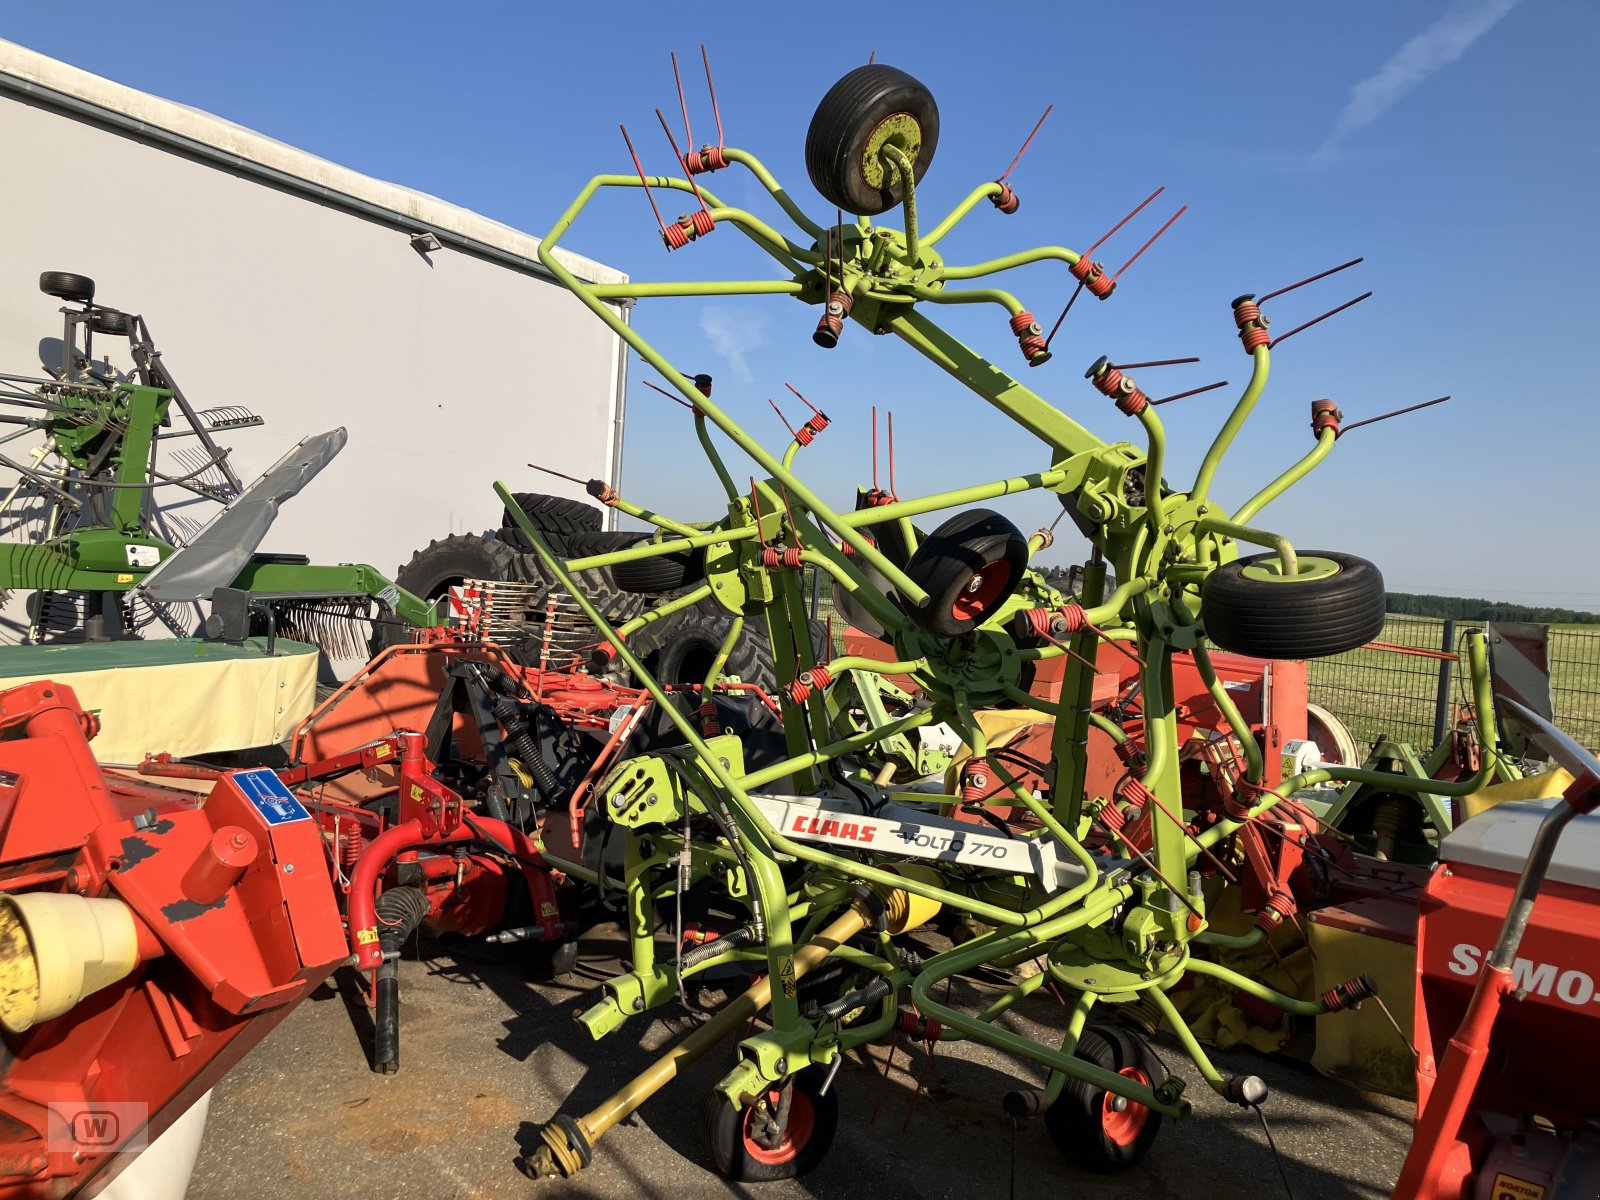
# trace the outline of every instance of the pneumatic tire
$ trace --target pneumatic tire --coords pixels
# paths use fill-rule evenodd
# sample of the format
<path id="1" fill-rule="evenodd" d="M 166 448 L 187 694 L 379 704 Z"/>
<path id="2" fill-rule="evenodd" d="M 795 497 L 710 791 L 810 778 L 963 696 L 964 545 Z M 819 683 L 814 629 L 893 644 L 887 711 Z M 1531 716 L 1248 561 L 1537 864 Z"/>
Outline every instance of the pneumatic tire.
<path id="1" fill-rule="evenodd" d="M 1299 555 L 1302 574 L 1292 579 L 1276 574 L 1277 554 L 1256 555 L 1217 567 L 1203 584 L 1201 614 L 1208 639 L 1224 650 L 1266 659 L 1302 659 L 1332 656 L 1361 646 L 1381 635 L 1385 621 L 1385 587 L 1377 566 L 1356 556 L 1335 552 L 1309 551 Z"/>
<path id="2" fill-rule="evenodd" d="M 891 167 L 878 155 L 883 143 L 896 144 L 912 161 L 913 180 L 920 183 L 933 158 L 939 136 L 939 113 L 930 90 L 909 74 L 883 63 L 859 67 L 840 78 L 818 104 L 808 130 L 805 146 L 806 167 L 812 184 L 826 200 L 847 212 L 867 216 L 883 213 L 901 202 L 904 192 Z"/>
<path id="3" fill-rule="evenodd" d="M 570 535 L 601 531 L 602 511 L 593 504 L 565 497 L 538 493 L 514 493 L 513 498 L 534 527 L 539 530 L 556 555 L 568 555 L 567 539 Z M 500 537 L 516 549 L 532 553 L 533 548 L 508 509 L 503 517 Z"/>
<path id="4" fill-rule="evenodd" d="M 818 1165 L 830 1149 L 837 1131 L 839 1108 L 837 1090 L 821 1091 L 828 1072 L 820 1066 L 812 1066 L 790 1077 L 789 1083 L 793 1088 L 788 1121 L 782 1138 L 770 1146 L 760 1135 L 760 1122 L 781 1100 L 779 1087 L 768 1088 L 751 1107 L 735 1107 L 714 1089 L 708 1091 L 702 1103 L 701 1134 L 715 1168 L 725 1179 L 748 1182 L 763 1182 L 800 1177 Z"/>
<path id="5" fill-rule="evenodd" d="M 129 336 L 132 332 L 132 319 L 129 314 L 115 309 L 99 308 L 92 313 L 90 324 L 94 333 L 112 336 Z"/>
<path id="6" fill-rule="evenodd" d="M 92 278 L 74 273 L 57 271 L 42 272 L 39 278 L 39 286 L 42 293 L 73 303 L 92 303 L 95 292 L 95 283 Z"/>
<path id="7" fill-rule="evenodd" d="M 954 638 L 967 634 L 994 614 L 1022 581 L 1029 554 L 1029 542 L 1008 519 L 989 509 L 973 509 L 951 518 L 923 539 L 905 568 L 906 575 L 928 593 L 928 604 L 920 608 L 905 602 L 901 604 L 918 627 L 941 638 Z"/>
<path id="8" fill-rule="evenodd" d="M 606 569 L 618 590 L 639 594 L 654 594 L 675 592 L 700 582 L 705 576 L 705 552 L 702 548 L 614 563 Z M 600 531 L 572 535 L 568 540 L 568 548 L 572 557 L 610 553 L 651 542 L 651 534 Z"/>
<path id="9" fill-rule="evenodd" d="M 1159 1132 L 1161 1114 L 1085 1081 L 1069 1078 L 1057 1100 L 1046 1110 L 1044 1122 L 1049 1137 L 1065 1158 L 1079 1168 L 1100 1173 L 1121 1172 L 1137 1164 L 1149 1150 Z M 1155 1088 L 1167 1080 L 1167 1071 L 1142 1039 L 1130 1031 L 1108 1026 L 1087 1027 L 1078 1041 L 1077 1056 L 1096 1066 Z"/>

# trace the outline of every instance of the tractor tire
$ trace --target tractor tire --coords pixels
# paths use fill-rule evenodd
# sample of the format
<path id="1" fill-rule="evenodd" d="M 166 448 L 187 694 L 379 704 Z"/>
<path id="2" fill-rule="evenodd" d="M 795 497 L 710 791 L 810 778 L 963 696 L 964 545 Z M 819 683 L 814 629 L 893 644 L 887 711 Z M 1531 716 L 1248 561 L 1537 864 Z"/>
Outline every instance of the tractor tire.
<path id="1" fill-rule="evenodd" d="M 1151 1148 L 1161 1123 L 1161 1114 L 1086 1082 L 1069 1078 L 1057 1100 L 1045 1112 L 1045 1129 L 1056 1147 L 1075 1167 L 1101 1173 L 1123 1171 L 1137 1164 Z M 1078 1041 L 1077 1056 L 1099 1067 L 1155 1087 L 1166 1081 L 1167 1071 L 1141 1038 L 1131 1032 L 1106 1025 L 1087 1028 Z"/>
<path id="2" fill-rule="evenodd" d="M 701 1134 L 716 1171 L 726 1179 L 745 1182 L 763 1182 L 794 1178 L 805 1174 L 819 1164 L 830 1149 L 837 1131 L 839 1106 L 837 1090 L 822 1091 L 828 1070 L 814 1065 L 790 1077 L 793 1090 L 787 1123 L 782 1139 L 772 1147 L 762 1142 L 756 1122 L 778 1104 L 782 1092 L 775 1086 L 752 1107 L 736 1107 L 714 1089 L 708 1090 L 702 1104 Z"/>
<path id="3" fill-rule="evenodd" d="M 1270 553 L 1239 559 L 1213 570 L 1203 585 L 1201 615 L 1208 639 L 1223 650 L 1266 659 L 1306 659 L 1335 655 L 1361 646 L 1381 635 L 1385 621 L 1385 588 L 1379 568 L 1364 559 L 1342 553 L 1313 551 L 1300 554 L 1301 574 L 1292 580 L 1272 573 L 1279 556 Z"/>
<path id="4" fill-rule="evenodd" d="M 557 555 L 568 556 L 567 539 L 569 535 L 601 531 L 602 511 L 592 503 L 563 497 L 537 493 L 514 493 L 513 498 Z M 519 551 L 533 554 L 533 547 L 514 520 L 508 508 L 502 520 L 500 538 Z"/>
<path id="5" fill-rule="evenodd" d="M 435 602 L 446 599 L 450 588 L 469 578 L 489 580 L 520 581 L 529 579 L 523 568 L 525 559 L 504 542 L 490 534 L 452 534 L 441 540 L 433 540 L 396 571 L 395 580 L 397 585 L 426 601 Z M 390 645 L 410 640 L 410 630 L 400 621 L 385 621 L 375 625 L 372 647 L 374 652 Z"/>
<path id="6" fill-rule="evenodd" d="M 91 316 L 91 328 L 94 333 L 111 336 L 130 336 L 132 332 L 132 319 L 129 314 L 118 310 L 103 308 L 97 308 Z"/>
<path id="7" fill-rule="evenodd" d="M 933 158 L 939 137 L 939 112 L 931 92 L 911 75 L 882 63 L 859 67 L 840 78 L 819 103 L 809 126 L 805 146 L 806 167 L 813 186 L 830 203 L 849 213 L 871 216 L 887 211 L 903 201 L 903 187 L 877 152 L 884 141 L 895 144 L 911 158 L 914 181 L 920 183 Z"/>
<path id="8" fill-rule="evenodd" d="M 53 271 L 42 272 L 39 278 L 39 288 L 43 293 L 71 303 L 92 303 L 95 293 L 95 281 L 89 277 L 69 272 Z"/>
<path id="9" fill-rule="evenodd" d="M 628 647 L 659 682 L 668 686 L 702 683 L 732 624 L 732 617 L 719 607 L 704 603 L 667 616 L 640 631 L 627 641 Z M 777 682 L 773 651 L 767 629 L 760 618 L 749 618 L 728 660 L 723 673 L 756 685 L 770 694 L 776 692 Z M 819 622 L 809 622 L 814 654 L 826 659 L 826 632 Z"/>
<path id="10" fill-rule="evenodd" d="M 1029 542 L 1008 519 L 989 509 L 973 509 L 949 519 L 923 540 L 905 568 L 907 576 L 928 593 L 928 605 L 920 608 L 903 602 L 902 607 L 919 627 L 941 638 L 955 638 L 967 634 L 995 613 L 1021 582 L 1029 555 Z"/>
<path id="11" fill-rule="evenodd" d="M 617 590 L 638 594 L 661 594 L 675 592 L 700 582 L 705 577 L 705 551 L 701 549 L 678 552 L 614 564 L 606 569 Z M 652 534 L 602 531 L 573 535 L 567 540 L 572 556 L 608 553 L 649 542 Z"/>

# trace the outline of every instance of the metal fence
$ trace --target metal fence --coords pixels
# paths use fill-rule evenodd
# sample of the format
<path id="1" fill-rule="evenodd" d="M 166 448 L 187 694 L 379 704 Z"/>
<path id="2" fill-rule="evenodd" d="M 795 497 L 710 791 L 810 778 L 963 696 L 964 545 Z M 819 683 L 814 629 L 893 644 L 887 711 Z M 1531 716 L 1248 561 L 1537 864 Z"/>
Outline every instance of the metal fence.
<path id="1" fill-rule="evenodd" d="M 1456 704 L 1466 698 L 1467 674 L 1460 653 L 1460 634 L 1485 623 L 1390 615 L 1378 641 L 1424 653 L 1388 648 L 1364 648 L 1309 664 L 1310 698 L 1342 719 L 1360 742 L 1386 736 L 1431 748 L 1450 726 Z M 1600 626 L 1551 626 L 1547 635 L 1554 722 L 1585 746 L 1600 753 Z"/>

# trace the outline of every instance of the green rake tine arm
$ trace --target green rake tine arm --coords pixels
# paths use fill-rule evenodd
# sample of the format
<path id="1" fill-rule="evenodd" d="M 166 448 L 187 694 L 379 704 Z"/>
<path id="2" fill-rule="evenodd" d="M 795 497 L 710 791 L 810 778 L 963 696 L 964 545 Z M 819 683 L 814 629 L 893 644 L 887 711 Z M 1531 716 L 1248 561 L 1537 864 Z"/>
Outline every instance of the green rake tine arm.
<path id="1" fill-rule="evenodd" d="M 962 304 L 991 303 L 1003 307 L 1011 317 L 1023 311 L 1024 306 L 1014 295 L 1002 289 L 988 288 L 958 290 L 952 289 L 939 289 L 907 284 L 904 289 L 915 299 L 937 304 Z M 867 295 L 882 299 L 892 299 L 868 291 Z"/>
<path id="2" fill-rule="evenodd" d="M 981 200 L 1000 194 L 1001 188 L 997 182 L 987 182 L 977 187 L 952 209 L 950 213 L 922 238 L 922 246 L 931 247 L 949 233 Z"/>
<path id="3" fill-rule="evenodd" d="M 1266 385 L 1270 368 L 1270 349 L 1268 345 L 1257 346 L 1252 353 L 1253 366 L 1251 378 L 1236 405 L 1208 449 L 1197 474 L 1191 497 L 1194 501 L 1204 501 L 1208 495 L 1211 484 L 1223 457 L 1250 414 Z"/>
<path id="4" fill-rule="evenodd" d="M 798 295 L 806 290 L 805 285 L 791 280 L 730 280 L 690 284 L 679 282 L 633 282 L 622 284 L 591 285 L 591 290 L 597 298 L 608 301 L 656 298 L 679 298 L 687 296 L 738 295 Z M 694 291 L 685 291 L 686 287 L 692 287 Z"/>
<path id="5" fill-rule="evenodd" d="M 739 503 L 740 494 L 710 436 L 709 427 L 703 412 L 696 407 L 694 416 L 696 435 L 702 446 L 704 452 L 725 492 L 730 505 Z"/>
<path id="6" fill-rule="evenodd" d="M 1207 1084 L 1220 1094 L 1225 1094 L 1226 1080 L 1213 1063 L 1167 995 L 1161 989 L 1149 989 L 1150 998 L 1168 1025 L 1180 1042 L 1185 1052 L 1200 1071 Z"/>
<path id="7" fill-rule="evenodd" d="M 708 583 L 654 607 L 627 621 L 617 627 L 618 634 L 625 638 L 633 636 L 650 625 L 672 614 L 694 606 L 712 595 L 712 585 Z"/>
<path id="8" fill-rule="evenodd" d="M 943 268 L 942 277 L 947 280 L 965 280 L 998 273 L 1045 260 L 1059 260 L 1071 266 L 1078 263 L 1082 256 L 1077 252 L 1062 246 L 1042 246 L 978 264 Z"/>
<path id="9" fill-rule="evenodd" d="M 1261 749 L 1250 727 L 1216 674 L 1208 649 L 1203 642 L 1197 642 L 1192 651 L 1195 662 L 1209 694 L 1240 743 L 1246 757 L 1246 779 L 1253 784 L 1260 782 L 1263 776 L 1264 761 Z"/>
<path id="10" fill-rule="evenodd" d="M 1249 500 L 1234 515 L 1234 520 L 1247 524 L 1260 510 L 1283 494 L 1288 488 L 1303 478 L 1327 457 L 1338 437 L 1335 431 L 1330 428 L 1321 431 L 1312 450 Z"/>
<path id="11" fill-rule="evenodd" d="M 801 552 L 801 561 L 825 571 L 835 583 L 845 588 L 875 617 L 890 630 L 898 631 L 907 627 L 908 620 L 905 614 L 857 573 L 852 573 L 847 560 L 813 549 L 808 549 Z"/>
<path id="12" fill-rule="evenodd" d="M 570 560 L 568 570 L 579 571 L 678 552 L 718 544 L 751 539 L 756 536 L 755 528 L 750 526 L 738 529 L 699 531 L 684 537 L 664 540 Z"/>
<path id="13" fill-rule="evenodd" d="M 1148 519 L 1153 532 L 1163 537 L 1167 523 L 1165 501 L 1162 495 L 1162 478 L 1165 450 L 1164 426 L 1157 415 L 1148 404 L 1136 416 L 1147 433 L 1148 445 L 1145 472 L 1145 499 Z"/>
<path id="14" fill-rule="evenodd" d="M 1240 991 L 1271 1004 L 1293 1015 L 1302 1016 L 1313 1016 L 1328 1012 L 1327 1006 L 1319 999 L 1310 1001 L 1300 1000 L 1270 988 L 1253 979 L 1211 961 L 1191 958 L 1185 964 L 1186 972 L 1219 980 Z"/>
<path id="15" fill-rule="evenodd" d="M 619 497 L 611 505 L 624 513 L 668 531 L 687 537 L 693 537 L 705 531 L 681 523 L 634 504 Z"/>
<path id="16" fill-rule="evenodd" d="M 1250 527 L 1237 522 L 1214 516 L 1207 516 L 1197 519 L 1196 528 L 1201 531 L 1221 534 L 1227 537 L 1268 548 L 1277 553 L 1285 576 L 1292 577 L 1298 574 L 1298 557 L 1291 543 L 1284 536 Z"/>
<path id="17" fill-rule="evenodd" d="M 735 148 L 723 147 L 722 154 L 725 161 L 742 165 L 748 169 L 771 195 L 793 222 L 812 238 L 822 238 L 823 227 L 810 220 L 760 161 L 749 153 Z"/>
<path id="18" fill-rule="evenodd" d="M 1042 488 L 1053 489 L 1068 481 L 1069 473 L 1063 469 L 1053 469 L 915 498 L 841 514 L 841 521 L 855 528 L 865 528 L 896 520 L 907 519 L 948 508 L 965 506 L 1004 496 Z"/>

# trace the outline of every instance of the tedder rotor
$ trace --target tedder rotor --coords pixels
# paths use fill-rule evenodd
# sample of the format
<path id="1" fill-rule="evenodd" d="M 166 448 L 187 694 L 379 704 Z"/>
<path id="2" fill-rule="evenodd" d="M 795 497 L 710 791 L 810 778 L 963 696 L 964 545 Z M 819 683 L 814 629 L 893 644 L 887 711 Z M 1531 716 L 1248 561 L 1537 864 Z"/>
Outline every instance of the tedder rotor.
<path id="1" fill-rule="evenodd" d="M 1147 1151 L 1161 1118 L 1187 1116 L 1192 1102 L 1139 1034 L 1106 1015 L 1132 1000 L 1155 1012 L 1213 1090 L 1230 1103 L 1259 1108 L 1268 1090 L 1258 1077 L 1222 1074 L 1167 994 L 1188 977 L 1204 977 L 1292 1014 L 1335 1013 L 1376 995 L 1370 977 L 1349 978 L 1310 1000 L 1293 998 L 1205 957 L 1206 947 L 1259 941 L 1270 921 L 1242 940 L 1211 929 L 1205 882 L 1223 856 L 1268 831 L 1293 791 L 1324 781 L 1373 778 L 1357 767 L 1318 767 L 1286 779 L 1214 671 L 1208 647 L 1280 660 L 1337 654 L 1369 642 L 1384 626 L 1384 585 L 1376 566 L 1347 552 L 1304 550 L 1258 522 L 1262 510 L 1329 456 L 1343 416 L 1329 400 L 1312 403 L 1313 447 L 1230 511 L 1213 486 L 1226 456 L 1265 391 L 1274 348 L 1315 320 L 1274 336 L 1263 304 L 1291 289 L 1232 300 L 1228 316 L 1250 361 L 1250 377 L 1186 487 L 1166 479 L 1167 435 L 1157 405 L 1125 365 L 1098 358 L 1086 382 L 1136 425 L 1136 440 L 1105 441 L 933 320 L 942 305 L 998 307 L 1030 370 L 1051 361 L 1050 337 L 1021 300 L 991 280 L 1025 264 L 1060 262 L 1079 291 L 1107 301 L 1119 279 L 1088 252 L 1047 245 L 968 265 L 944 261 L 940 243 L 985 200 L 1007 215 L 1020 204 L 1006 178 L 980 184 L 930 229 L 920 219 L 916 194 L 938 144 L 939 114 L 929 90 L 905 72 L 876 62 L 847 73 L 820 102 L 806 140 L 807 173 L 837 219 L 814 222 L 754 154 L 722 144 L 673 151 L 681 174 L 604 174 L 591 179 L 540 245 L 543 264 L 679 393 L 727 503 L 712 523 L 681 522 L 632 503 L 598 480 L 594 497 L 659 529 L 651 542 L 563 561 L 501 483 L 495 486 L 521 533 L 605 638 L 602 657 L 618 659 L 673 724 L 676 743 L 620 761 L 593 791 L 624 847 L 630 963 L 581 1018 L 596 1038 L 681 996 L 686 979 L 748 963 L 765 976 L 595 1110 L 555 1116 L 522 1166 L 532 1176 L 577 1174 L 604 1133 L 706 1050 L 763 1013 L 738 1041 L 738 1060 L 707 1095 L 704 1126 L 714 1165 L 730 1178 L 774 1178 L 803 1172 L 826 1153 L 836 1109 L 828 1094 L 845 1051 L 887 1036 L 980 1041 L 1047 1070 L 1046 1088 L 1012 1095 L 1014 1111 L 1043 1113 L 1054 1142 L 1082 1167 L 1127 1167 Z M 805 480 L 796 459 L 829 425 L 817 409 L 782 450 L 770 449 L 609 306 L 620 300 L 733 295 L 788 296 L 822 309 L 812 340 L 830 349 L 855 325 L 900 339 L 1040 442 L 1041 459 L 1009 476 L 909 498 L 875 488 L 838 508 Z M 714 705 L 679 707 L 573 579 L 573 572 L 655 559 L 689 562 L 675 605 L 715 604 L 732 617 L 727 640 L 702 685 L 710 693 L 745 622 L 764 623 L 777 669 L 785 749 L 762 756 L 722 729 Z M 620 187 L 688 197 L 691 211 L 660 229 L 669 252 L 731 227 L 779 264 L 778 277 L 707 282 L 583 283 L 554 254 L 592 199 Z M 1203 804 L 1182 792 L 1172 663 L 1190 654 L 1225 725 L 1230 754 L 1212 772 L 1228 784 Z M 1029 566 L 1052 536 L 1023 534 L 986 502 L 1040 490 L 1052 493 L 1093 547 L 1078 595 L 1065 595 Z M 804 571 L 821 571 L 893 648 L 892 661 L 815 653 L 802 588 Z M 955 796 L 896 787 L 886 759 L 908 733 L 945 724 L 971 748 Z M 1016 760 L 990 751 L 979 710 L 1017 704 L 1054 719 L 1043 790 L 1023 783 Z M 1098 651 L 1109 643 L 1135 658 L 1143 729 L 1139 745 L 1090 703 Z M 670 956 L 655 945 L 656 905 L 706 894 L 743 915 L 714 939 L 679 932 Z M 1059 1045 L 1044 1044 L 1000 1026 L 997 1017 L 1048 981 L 1067 997 L 1070 1015 Z M 952 1003 L 940 983 L 981 967 L 1006 969 L 1036 957 L 1045 967 L 976 1012 Z M 796 228 L 790 235 L 719 199 L 701 179 L 728 167 L 746 170 Z M 943 909 L 964 917 L 974 937 L 920 960 L 895 942 Z M 1110 795 L 1087 785 L 1090 729 L 1115 739 L 1129 775 Z M 1466 639 L 1478 712 L 1492 712 L 1482 634 Z M 728 438 L 762 473 L 744 490 L 712 437 Z M 1051 659 L 1067 659 L 1058 695 L 1041 699 L 1027 683 Z M 1468 794 L 1487 781 L 1489 767 L 1457 782 L 1414 781 L 1435 793 Z M 909 706 L 885 677 L 909 677 L 924 699 Z M 966 820 L 957 810 L 1012 809 L 1010 819 Z M 956 510 L 924 536 L 914 521 Z M 899 228 L 873 220 L 898 209 Z"/>

